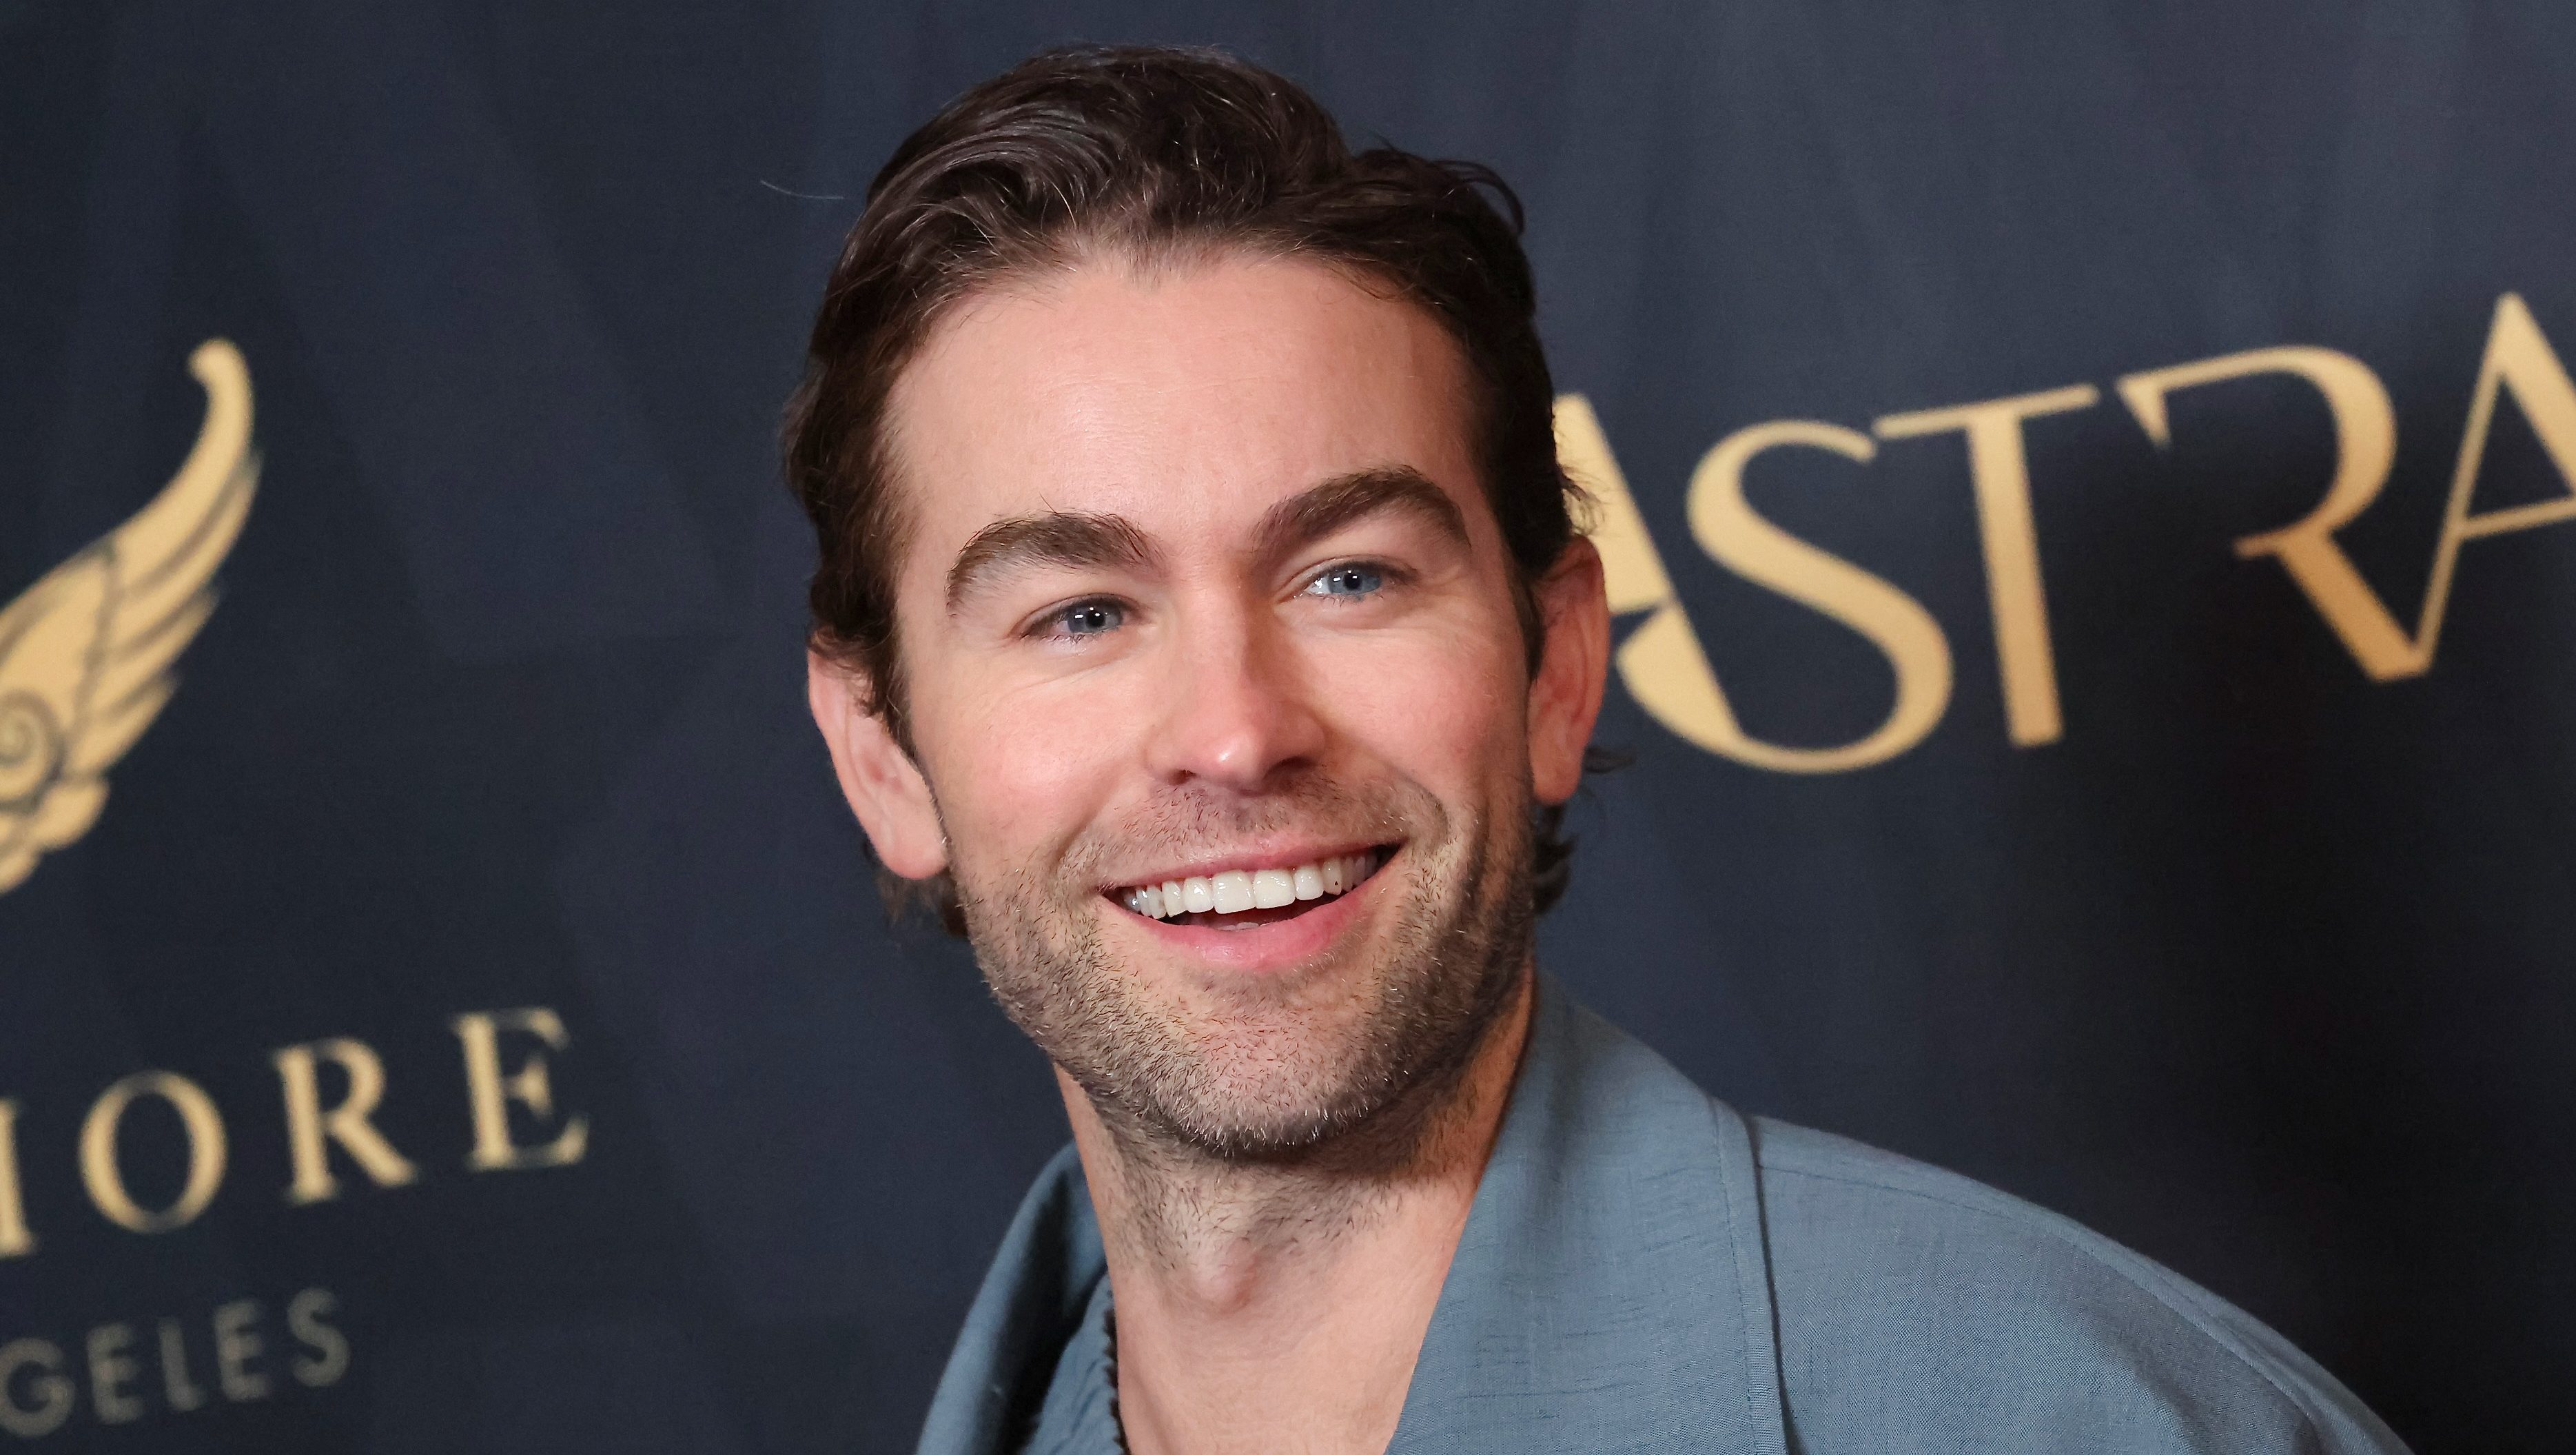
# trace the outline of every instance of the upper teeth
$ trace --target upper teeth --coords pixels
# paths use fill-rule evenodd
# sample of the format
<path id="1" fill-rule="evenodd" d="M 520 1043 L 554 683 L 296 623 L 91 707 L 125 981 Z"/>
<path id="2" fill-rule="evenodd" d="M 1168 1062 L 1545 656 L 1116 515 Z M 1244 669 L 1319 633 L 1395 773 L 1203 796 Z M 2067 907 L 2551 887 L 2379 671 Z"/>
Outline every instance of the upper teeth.
<path id="1" fill-rule="evenodd" d="M 1375 868 L 1377 855 L 1371 850 L 1291 867 L 1228 871 L 1210 876 L 1185 878 L 1129 888 L 1122 897 L 1127 909 L 1158 920 L 1189 913 L 1229 914 L 1339 894 L 1356 887 Z"/>

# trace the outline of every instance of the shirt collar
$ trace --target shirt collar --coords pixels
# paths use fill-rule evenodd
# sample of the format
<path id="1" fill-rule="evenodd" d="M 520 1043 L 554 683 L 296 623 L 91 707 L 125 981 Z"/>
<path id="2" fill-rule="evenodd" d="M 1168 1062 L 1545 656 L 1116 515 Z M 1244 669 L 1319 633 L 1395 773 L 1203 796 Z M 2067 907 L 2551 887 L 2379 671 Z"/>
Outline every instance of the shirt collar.
<path id="1" fill-rule="evenodd" d="M 1743 1122 L 1652 1052 L 1574 1004 L 1553 981 L 1540 977 L 1527 1051 L 1504 1122 L 1431 1322 L 1390 1455 L 1494 1451 L 1706 1450 L 1780 1455 L 1785 1444 L 1777 1351 L 1752 1149 Z"/>
<path id="2" fill-rule="evenodd" d="M 1506 1115 L 1428 1329 L 1390 1455 L 1692 1450 L 1783 1455 L 1785 1441 L 1774 1322 L 1752 1149 L 1743 1121 L 1646 1048 L 1576 1005 L 1549 977 L 1539 977 L 1528 1044 Z M 1014 1221 L 944 1375 L 920 1444 L 923 1453 L 1018 1450 L 1033 1432 L 1058 1449 L 1116 1449 L 1106 1352 L 1108 1292 L 1097 1227 L 1074 1149 L 1066 1148 L 1041 1176 Z"/>

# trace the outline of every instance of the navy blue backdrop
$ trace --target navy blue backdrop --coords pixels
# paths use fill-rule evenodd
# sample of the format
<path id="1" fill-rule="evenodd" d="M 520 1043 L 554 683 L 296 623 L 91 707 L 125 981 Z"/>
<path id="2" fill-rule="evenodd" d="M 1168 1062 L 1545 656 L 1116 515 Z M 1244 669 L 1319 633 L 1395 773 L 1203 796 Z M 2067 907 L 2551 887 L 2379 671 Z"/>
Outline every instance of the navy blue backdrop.
<path id="1" fill-rule="evenodd" d="M 1547 334 L 1581 459 L 1625 482 L 1622 664 L 1601 735 L 1635 760 L 1587 792 L 1574 889 L 1543 935 L 1547 965 L 1722 1096 L 1969 1172 L 2130 1242 L 2284 1329 L 2429 1452 L 2563 1451 L 2576 1441 L 2576 976 L 2576 491 L 2575 10 L 2546 0 L 2246 4 L 1503 3 L 339 4 L 0 0 L 0 601 L 0 917 L 0 1449 L 789 1452 L 903 1449 L 991 1243 L 1063 1127 L 1045 1071 L 936 932 L 889 932 L 801 703 L 802 524 L 776 480 L 774 427 L 828 259 L 884 153 L 946 96 L 1041 44 L 1077 38 L 1222 41 L 1313 86 L 1356 133 L 1497 165 L 1526 198 Z M 221 593 L 194 641 L 136 627 L 147 547 L 182 538 Z M 171 482 L 201 432 L 236 518 L 237 538 Z M 1851 568 L 1763 556 L 1731 499 Z M 167 705 L 150 717 L 151 643 L 184 645 Z"/>

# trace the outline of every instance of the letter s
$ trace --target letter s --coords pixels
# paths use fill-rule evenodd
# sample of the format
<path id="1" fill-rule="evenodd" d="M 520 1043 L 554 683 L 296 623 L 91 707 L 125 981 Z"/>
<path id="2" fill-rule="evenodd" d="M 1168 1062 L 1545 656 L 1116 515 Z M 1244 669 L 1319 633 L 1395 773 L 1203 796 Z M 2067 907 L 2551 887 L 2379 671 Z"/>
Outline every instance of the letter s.
<path id="1" fill-rule="evenodd" d="M 298 1355 L 289 1361 L 290 1372 L 301 1383 L 309 1387 L 323 1387 L 339 1381 L 350 1365 L 350 1347 L 345 1334 L 324 1319 L 338 1308 L 336 1297 L 327 1289 L 316 1287 L 300 1291 L 289 1302 L 286 1315 L 291 1334 L 311 1353 Z"/>
<path id="2" fill-rule="evenodd" d="M 1876 454 L 1873 440 L 1856 431 L 1816 421 L 1774 420 L 1735 432 L 1709 451 L 1692 475 L 1688 511 L 1694 536 L 1715 560 L 1745 579 L 1802 603 L 1862 635 L 1887 658 L 1896 678 L 1895 702 L 1878 728 L 1852 743 L 1822 748 L 1790 747 L 1754 739 L 1741 728 L 1668 578 L 1592 409 L 1580 395 L 1559 399 L 1556 420 L 1564 464 L 1594 497 L 1600 513 L 1591 535 L 1607 566 L 1613 612 L 1654 612 L 1618 649 L 1617 668 L 1632 697 L 1664 726 L 1698 747 L 1760 769 L 1799 773 L 1846 772 L 1895 758 L 1921 741 L 1941 720 L 1951 693 L 1952 665 L 1947 642 L 1936 621 L 1912 597 L 1875 575 L 1791 535 L 1753 512 L 1743 493 L 1742 472 L 1752 457 L 1773 447 L 1818 447 L 1866 464 Z"/>

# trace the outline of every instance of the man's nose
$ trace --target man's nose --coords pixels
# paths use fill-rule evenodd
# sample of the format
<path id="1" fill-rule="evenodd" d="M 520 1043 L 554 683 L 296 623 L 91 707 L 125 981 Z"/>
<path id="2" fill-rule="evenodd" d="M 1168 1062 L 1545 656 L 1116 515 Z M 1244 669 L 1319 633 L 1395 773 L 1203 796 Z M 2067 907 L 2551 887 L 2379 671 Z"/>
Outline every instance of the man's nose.
<path id="1" fill-rule="evenodd" d="M 1323 749 L 1326 728 L 1311 699 L 1312 679 L 1281 625 L 1255 609 L 1192 612 L 1188 627 L 1172 645 L 1163 712 L 1149 749 L 1150 768 L 1163 780 L 1176 785 L 1191 780 L 1246 793 L 1265 791 L 1282 769 L 1314 761 Z"/>

